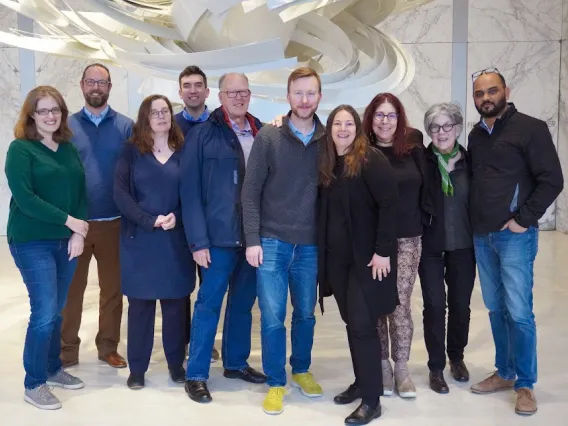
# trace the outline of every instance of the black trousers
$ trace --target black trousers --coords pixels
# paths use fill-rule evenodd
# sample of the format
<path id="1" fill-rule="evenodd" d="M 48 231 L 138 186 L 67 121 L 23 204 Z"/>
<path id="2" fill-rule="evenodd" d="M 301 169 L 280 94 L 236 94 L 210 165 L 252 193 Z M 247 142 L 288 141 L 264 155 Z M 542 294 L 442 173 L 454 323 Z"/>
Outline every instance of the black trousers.
<path id="1" fill-rule="evenodd" d="M 474 250 L 471 248 L 451 251 L 429 252 L 423 252 L 419 267 L 419 275 L 422 289 L 424 308 L 423 313 L 424 335 L 426 347 L 429 355 L 428 367 L 432 371 L 442 371 L 446 364 L 445 348 L 446 336 L 446 300 L 448 309 L 447 352 L 450 362 L 455 362 L 463 360 L 465 347 L 467 346 L 470 320 L 470 302 L 476 274 Z M 448 289 L 446 297 L 445 283 Z"/>
<path id="2" fill-rule="evenodd" d="M 185 322 L 184 333 L 184 341 L 186 346 L 189 345 L 191 325 L 191 320 L 192 316 L 191 309 L 191 295 L 189 295 L 186 300 Z M 201 285 L 202 279 L 201 272 L 201 268 L 197 265 L 198 284 Z"/>
<path id="3" fill-rule="evenodd" d="M 129 296 L 127 356 L 131 374 L 144 375 L 148 368 L 153 347 L 154 337 L 156 300 L 134 299 Z M 184 325 L 186 309 L 186 297 L 178 299 L 160 299 L 162 314 L 162 335 L 164 351 L 169 368 L 181 368 L 185 355 L 184 332 Z"/>
<path id="4" fill-rule="evenodd" d="M 381 361 L 381 346 L 377 329 L 378 315 L 373 314 L 369 304 L 365 297 L 361 284 L 357 278 L 353 264 L 347 256 L 339 256 L 329 253 L 327 261 L 327 275 L 342 318 L 346 325 L 347 334 L 355 378 L 355 384 L 361 389 L 364 402 L 377 401 L 383 393 Z M 379 280 L 376 285 L 380 285 Z"/>

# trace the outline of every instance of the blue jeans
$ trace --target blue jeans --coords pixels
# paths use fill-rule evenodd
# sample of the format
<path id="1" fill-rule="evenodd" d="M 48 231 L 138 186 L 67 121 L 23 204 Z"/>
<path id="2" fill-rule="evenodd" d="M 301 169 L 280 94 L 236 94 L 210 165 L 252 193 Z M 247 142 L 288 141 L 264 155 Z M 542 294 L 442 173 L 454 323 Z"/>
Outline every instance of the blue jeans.
<path id="1" fill-rule="evenodd" d="M 533 268 L 538 248 L 538 228 L 530 227 L 525 233 L 517 234 L 507 230 L 474 237 L 475 252 L 484 303 L 488 310 L 496 351 L 495 365 L 498 373 L 503 379 L 512 380 L 516 378 L 515 389 L 523 387 L 532 389 L 537 380 L 537 348 L 536 327 L 533 311 Z"/>
<path id="2" fill-rule="evenodd" d="M 292 353 L 290 360 L 293 374 L 307 373 L 311 364 L 311 355 L 315 324 L 315 317 L 314 313 L 317 300 L 317 245 L 295 245 L 271 238 L 260 238 L 263 251 L 263 261 L 258 270 L 258 296 L 261 315 L 261 334 L 263 367 L 269 387 L 286 386 L 286 329 L 284 324 L 286 316 L 288 289 L 289 289 L 293 308 L 291 333 Z"/>
<path id="3" fill-rule="evenodd" d="M 248 367 L 247 361 L 250 354 L 251 346 L 252 311 L 256 297 L 256 269 L 246 262 L 245 249 L 210 247 L 211 262 L 208 268 L 201 268 L 202 280 L 194 307 L 190 333 L 189 354 L 186 376 L 186 380 L 206 381 L 209 377 L 211 354 L 213 348 L 223 300 L 228 288 L 228 293 L 223 331 L 222 352 L 223 367 L 227 370 L 241 370 Z"/>
<path id="4" fill-rule="evenodd" d="M 26 335 L 23 360 L 26 373 L 24 383 L 25 388 L 32 389 L 46 383 L 47 379 L 56 373 L 61 369 L 60 353 L 61 349 L 61 337 L 62 311 L 65 306 L 70 285 L 77 263 L 77 259 L 68 260 L 68 239 L 60 240 L 37 241 L 25 243 L 13 243 L 9 244 L 10 251 L 26 285 L 30 300 L 31 314 Z"/>

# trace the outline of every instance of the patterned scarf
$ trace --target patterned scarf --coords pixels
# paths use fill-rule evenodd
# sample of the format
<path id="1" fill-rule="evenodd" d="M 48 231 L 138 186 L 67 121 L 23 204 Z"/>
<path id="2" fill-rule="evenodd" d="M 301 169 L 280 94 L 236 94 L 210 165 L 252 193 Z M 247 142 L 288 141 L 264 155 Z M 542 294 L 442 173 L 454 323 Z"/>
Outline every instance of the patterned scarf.
<path id="1" fill-rule="evenodd" d="M 450 159 L 455 157 L 459 152 L 459 142 L 456 141 L 453 150 L 448 154 L 444 154 L 439 151 L 434 145 L 432 146 L 434 154 L 437 156 L 439 170 L 441 174 L 442 182 L 442 189 L 443 193 L 447 196 L 454 196 L 454 189 L 450 177 L 448 169 L 448 163 Z"/>

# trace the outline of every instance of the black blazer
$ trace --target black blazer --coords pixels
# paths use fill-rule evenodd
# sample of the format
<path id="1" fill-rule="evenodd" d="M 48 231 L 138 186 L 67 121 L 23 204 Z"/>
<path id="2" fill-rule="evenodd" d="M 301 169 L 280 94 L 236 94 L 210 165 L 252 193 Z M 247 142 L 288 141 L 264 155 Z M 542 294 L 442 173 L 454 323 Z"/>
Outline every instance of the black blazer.
<path id="1" fill-rule="evenodd" d="M 359 176 L 346 179 L 342 189 L 342 204 L 348 225 L 348 230 L 353 246 L 352 248 L 358 282 L 362 285 L 366 298 L 377 315 L 382 316 L 393 312 L 398 302 L 396 265 L 397 259 L 396 216 L 397 212 L 398 186 L 391 166 L 387 158 L 375 148 L 370 148 L 364 165 Z M 327 214 L 329 202 L 329 187 L 320 187 L 319 219 L 318 228 L 318 276 L 320 305 L 323 313 L 323 297 L 332 296 L 332 291 L 326 276 L 327 248 Z M 391 256 L 391 271 L 387 277 L 380 282 L 373 279 L 371 268 L 367 266 L 375 253 L 384 257 Z"/>

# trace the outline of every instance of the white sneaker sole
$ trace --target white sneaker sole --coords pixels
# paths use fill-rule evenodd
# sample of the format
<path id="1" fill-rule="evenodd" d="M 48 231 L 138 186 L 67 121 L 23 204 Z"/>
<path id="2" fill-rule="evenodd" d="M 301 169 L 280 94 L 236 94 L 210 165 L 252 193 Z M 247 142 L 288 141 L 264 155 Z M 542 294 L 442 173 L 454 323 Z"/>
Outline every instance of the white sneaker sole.
<path id="1" fill-rule="evenodd" d="M 24 401 L 32 405 L 37 408 L 45 410 L 54 410 L 59 409 L 63 406 L 60 402 L 55 404 L 47 405 L 40 405 L 27 395 L 24 395 Z"/>
<path id="2" fill-rule="evenodd" d="M 393 389 L 383 389 L 383 396 L 392 396 L 393 392 Z"/>
<path id="3" fill-rule="evenodd" d="M 85 384 L 82 382 L 78 384 L 72 385 L 66 385 L 58 382 L 54 382 L 47 380 L 46 383 L 49 386 L 58 387 L 69 390 L 76 390 L 84 388 Z"/>
<path id="4" fill-rule="evenodd" d="M 293 380 L 290 382 L 291 386 L 297 389 L 299 389 L 302 394 L 303 395 L 309 398 L 317 398 L 323 396 L 323 392 L 318 394 L 310 394 L 304 391 L 303 389 L 298 383 Z"/>
<path id="5" fill-rule="evenodd" d="M 407 399 L 416 398 L 417 394 L 415 390 L 414 392 L 398 392 L 399 396 L 402 398 Z"/>

